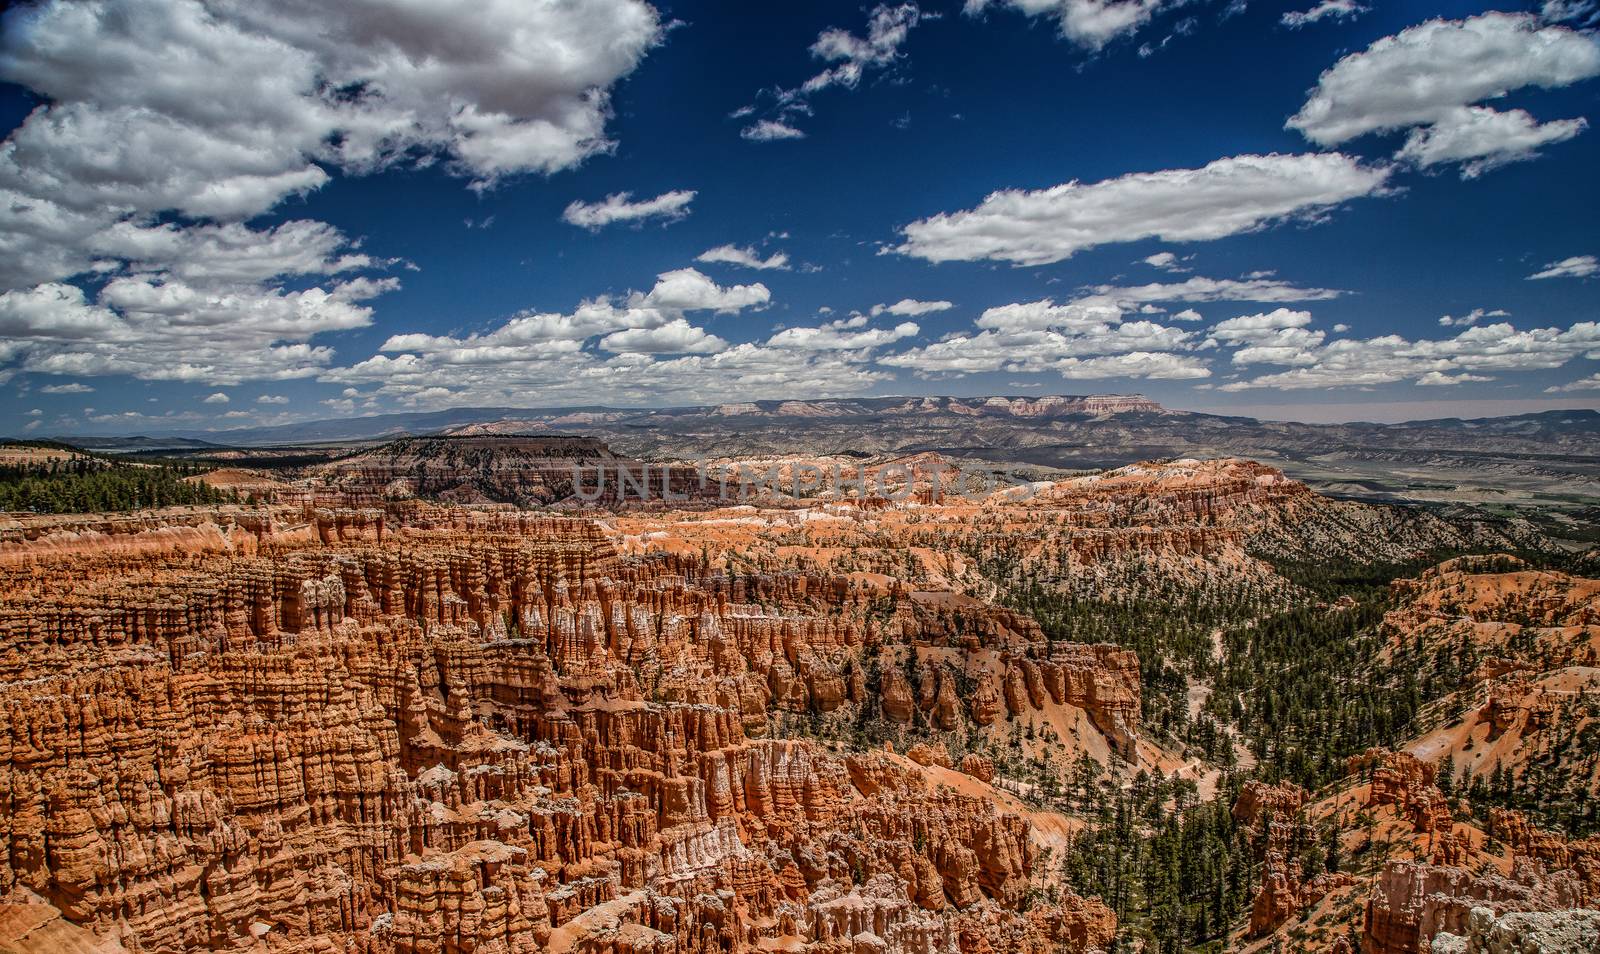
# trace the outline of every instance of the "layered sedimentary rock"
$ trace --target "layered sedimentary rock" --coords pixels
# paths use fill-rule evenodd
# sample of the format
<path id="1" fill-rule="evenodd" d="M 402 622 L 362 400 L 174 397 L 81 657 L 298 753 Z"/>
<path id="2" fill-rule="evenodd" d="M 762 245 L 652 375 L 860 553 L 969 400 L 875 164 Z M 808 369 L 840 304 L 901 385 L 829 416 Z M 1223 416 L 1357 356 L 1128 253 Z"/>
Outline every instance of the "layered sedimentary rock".
<path id="1" fill-rule="evenodd" d="M 955 616 L 906 597 L 892 610 L 872 582 L 822 573 L 738 573 L 688 555 L 621 556 L 593 521 L 507 512 L 415 510 L 403 521 L 346 510 L 311 515 L 304 532 L 263 534 L 255 547 L 109 550 L 54 564 L 45 552 L 0 570 L 0 804 L 0 894 L 58 911 L 65 929 L 134 952 L 251 948 L 371 952 L 744 951 L 774 944 L 809 951 L 1087 950 L 1107 945 L 1116 922 L 1104 904 L 1071 896 L 1022 908 L 1040 869 L 1031 824 L 980 793 L 994 765 L 970 754 L 959 763 L 980 795 L 932 784 L 926 774 L 952 762 L 934 746 L 909 759 L 881 751 L 841 755 L 810 741 L 770 737 L 775 720 L 866 706 L 863 653 L 925 655 L 935 718 L 977 719 L 963 698 L 939 708 L 958 680 L 990 672 L 1001 709 L 1011 680 L 1016 706 L 1073 703 L 1114 725 L 1137 714 L 1137 664 L 1107 647 L 1062 646 L 1042 655 L 1013 615 L 972 603 Z"/>
<path id="2" fill-rule="evenodd" d="M 1522 814 L 1514 810 L 1497 808 L 1489 810 L 1488 831 L 1518 855 L 1532 858 L 1555 869 L 1569 869 L 1575 877 L 1587 903 L 1600 902 L 1600 836 L 1572 839 L 1539 829 Z"/>
<path id="3" fill-rule="evenodd" d="M 1138 660 L 1136 654 L 1111 645 L 1063 644 L 1051 647 L 1029 620 L 1023 649 L 996 650 L 981 636 L 966 636 L 961 669 L 953 668 L 936 640 L 933 648 L 913 649 L 899 665 L 885 670 L 880 680 L 881 704 L 888 719 L 908 724 L 917 713 L 942 730 L 951 730 L 967 720 L 981 727 L 991 726 L 1004 717 L 1021 717 L 1063 705 L 1084 711 L 1114 749 L 1133 759 L 1140 704 Z M 937 639 L 940 630 L 914 626 L 920 640 Z M 970 680 L 971 684 L 965 691 L 957 684 Z M 917 681 L 914 693 L 908 673 Z"/>
<path id="4" fill-rule="evenodd" d="M 1049 638 L 1031 617 L 993 605 L 996 574 L 1030 573 L 1042 586 L 1119 593 L 1118 581 L 1165 580 L 1273 599 L 1289 586 L 1253 548 L 1289 557 L 1345 545 L 1376 509 L 1325 517 L 1330 503 L 1271 469 L 1241 461 L 1152 463 L 1061 483 L 941 499 L 925 484 L 936 460 L 910 461 L 908 498 L 826 496 L 756 507 L 701 501 L 675 512 L 626 507 L 594 520 L 515 511 L 505 500 L 563 498 L 549 446 L 514 468 L 465 444 L 356 460 L 330 473 L 318 506 L 231 508 L 92 525 L 18 521 L 13 560 L 0 560 L 0 799 L 0 893 L 57 911 L 63 927 L 136 951 L 249 948 L 425 952 L 809 950 L 813 952 L 1095 949 L 1108 944 L 1116 922 L 1104 904 L 1067 893 L 1046 904 L 1030 888 L 1061 886 L 1040 862 L 1042 835 L 1024 819 L 1018 763 L 994 745 L 1006 735 L 1055 746 L 1058 766 L 1088 755 L 1124 780 L 1140 769 L 1203 774 L 1139 736 L 1139 659 L 1126 649 Z M 1251 928 L 1268 935 L 1344 884 L 1296 864 L 1312 833 L 1298 816 L 1310 797 L 1291 788 L 1249 787 L 1236 810 L 1253 832 L 1264 874 Z M 1416 773 L 1400 765 L 1364 806 L 1433 840 L 1439 862 L 1467 861 L 1472 851 Z M 1535 709 L 1506 696 L 1490 721 L 1531 726 Z M 905 757 L 852 736 L 884 725 Z M 439 506 L 425 496 L 499 501 L 479 508 Z M 1450 541 L 1421 523 L 1404 540 Z M 574 460 L 609 459 L 592 446 L 571 446 Z"/>
<path id="5" fill-rule="evenodd" d="M 1307 800 L 1307 793 L 1299 786 L 1292 783 L 1272 784 L 1260 781 L 1250 781 L 1244 785 L 1232 808 L 1233 817 L 1242 824 L 1255 829 L 1259 834 L 1272 835 L 1272 824 L 1282 825 L 1294 819 L 1300 812 Z"/>
<path id="6" fill-rule="evenodd" d="M 176 507 L 153 512 L 118 514 L 0 515 L 0 566 L 44 559 L 63 559 L 113 553 L 136 557 L 179 551 L 254 552 L 264 539 L 279 536 L 304 538 L 309 535 L 304 519 L 255 507 Z"/>

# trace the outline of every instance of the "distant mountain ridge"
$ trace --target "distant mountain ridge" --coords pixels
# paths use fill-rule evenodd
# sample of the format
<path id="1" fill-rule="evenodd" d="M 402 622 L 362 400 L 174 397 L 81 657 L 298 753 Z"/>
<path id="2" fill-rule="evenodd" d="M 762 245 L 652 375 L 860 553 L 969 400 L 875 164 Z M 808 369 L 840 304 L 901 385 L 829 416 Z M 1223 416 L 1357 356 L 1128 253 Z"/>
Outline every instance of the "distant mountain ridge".
<path id="1" fill-rule="evenodd" d="M 479 433 L 521 433 L 535 430 L 623 423 L 639 426 L 654 421 L 691 418 L 846 418 L 879 415 L 941 414 L 1042 419 L 1064 416 L 1098 416 L 1138 412 L 1170 413 L 1158 403 L 1138 394 L 1091 394 L 1022 396 L 845 398 L 806 400 L 778 400 L 657 408 L 624 408 L 596 405 L 543 408 L 473 407 L 426 412 L 404 412 L 215 431 L 177 430 L 152 436 L 124 437 L 67 436 L 61 439 L 78 444 L 143 446 L 200 441 L 229 446 L 355 441 L 447 433 L 475 427 Z"/>
<path id="2" fill-rule="evenodd" d="M 742 431 L 765 422 L 840 422 L 867 419 L 878 425 L 892 419 L 1009 421 L 1022 424 L 1065 420 L 1116 425 L 1155 424 L 1150 415 L 1169 425 L 1192 423 L 1207 432 L 1223 426 L 1243 432 L 1257 431 L 1276 435 L 1295 434 L 1363 444 L 1372 433 L 1414 439 L 1423 433 L 1483 436 L 1495 435 L 1522 436 L 1541 443 L 1559 438 L 1600 439 L 1600 409 L 1554 410 L 1496 417 L 1423 419 L 1397 423 L 1306 424 L 1170 409 L 1140 394 L 1089 394 L 1085 395 L 883 397 L 773 400 L 657 408 L 624 408 L 601 405 L 550 407 L 469 407 L 435 411 L 394 413 L 222 430 L 178 430 L 131 436 L 57 435 L 58 439 L 79 446 L 126 450 L 358 442 L 437 434 L 520 434 L 563 430 L 603 436 L 619 428 L 633 434 L 655 427 L 675 429 L 691 422 L 729 425 Z"/>
<path id="3" fill-rule="evenodd" d="M 1448 418 L 1400 423 L 1306 424 L 1169 409 L 1140 395 L 1077 395 L 889 397 L 774 400 L 663 408 L 617 408 L 600 405 L 552 408 L 485 407 L 390 414 L 234 430 L 122 438 L 61 437 L 70 443 L 99 450 L 185 449 L 201 455 L 231 447 L 335 446 L 339 448 L 412 436 L 490 437 L 565 434 L 599 439 L 620 455 L 642 461 L 836 454 L 898 456 L 926 453 L 1026 467 L 1077 470 L 1108 468 L 1150 459 L 1241 457 L 1267 461 L 1327 493 L 1386 500 L 1519 505 L 1556 501 L 1575 506 L 1600 506 L 1600 410 L 1555 410 L 1493 418 Z"/>
<path id="4" fill-rule="evenodd" d="M 1088 395 L 1001 396 L 965 398 L 935 396 L 915 398 L 848 399 L 761 401 L 717 405 L 710 411 L 720 416 L 836 417 L 875 413 L 881 414 L 950 413 L 978 416 L 1047 417 L 1066 415 L 1101 415 L 1135 412 L 1159 413 L 1165 410 L 1160 404 L 1141 395 L 1092 394 Z M 687 407 L 662 410 L 661 415 L 705 413 L 705 408 Z"/>

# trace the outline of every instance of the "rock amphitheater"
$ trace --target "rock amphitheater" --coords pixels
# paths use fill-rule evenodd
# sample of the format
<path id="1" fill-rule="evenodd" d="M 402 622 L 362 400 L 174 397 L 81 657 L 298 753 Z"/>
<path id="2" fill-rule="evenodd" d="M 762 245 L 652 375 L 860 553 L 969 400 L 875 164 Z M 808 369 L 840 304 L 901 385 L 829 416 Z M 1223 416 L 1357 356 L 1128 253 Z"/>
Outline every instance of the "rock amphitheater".
<path id="1" fill-rule="evenodd" d="M 359 468 L 345 472 L 349 506 L 225 506 L 139 514 L 8 518 L 0 524 L 0 953 L 60 954 L 210 950 L 445 954 L 795 951 L 828 954 L 1108 950 L 1119 925 L 1110 906 L 1066 889 L 1050 862 L 1083 823 L 1043 808 L 976 747 L 857 745 L 806 728 L 876 718 L 952 740 L 980 740 L 1026 723 L 1124 779 L 1139 771 L 1214 783 L 1216 770 L 1155 744 L 1141 729 L 1140 659 L 1126 648 L 1047 639 L 1031 617 L 1000 607 L 972 562 L 998 547 L 1023 564 L 1064 564 L 1093 585 L 1109 585 L 1133 563 L 1196 586 L 1227 579 L 1271 590 L 1284 584 L 1243 543 L 1294 553 L 1351 547 L 1378 512 L 1321 498 L 1261 465 L 1227 461 L 1149 465 L 979 498 L 866 506 L 855 500 L 567 514 L 391 501 L 373 508 Z M 1591 848 L 1507 833 L 1546 866 L 1508 872 L 1504 891 L 1398 867 L 1373 884 L 1304 874 L 1287 856 L 1311 803 L 1306 792 L 1253 784 L 1234 816 L 1260 832 L 1261 878 L 1244 946 L 1333 895 L 1370 886 L 1369 950 L 1415 951 L 1419 933 L 1466 932 L 1472 908 L 1551 890 L 1576 903 L 1595 897 Z M 1427 771 L 1391 757 L 1362 796 L 1415 832 L 1451 834 L 1451 816 Z M 1393 528 L 1392 543 L 1462 530 L 1421 522 Z M 1416 892 L 1461 899 L 1419 909 Z"/>

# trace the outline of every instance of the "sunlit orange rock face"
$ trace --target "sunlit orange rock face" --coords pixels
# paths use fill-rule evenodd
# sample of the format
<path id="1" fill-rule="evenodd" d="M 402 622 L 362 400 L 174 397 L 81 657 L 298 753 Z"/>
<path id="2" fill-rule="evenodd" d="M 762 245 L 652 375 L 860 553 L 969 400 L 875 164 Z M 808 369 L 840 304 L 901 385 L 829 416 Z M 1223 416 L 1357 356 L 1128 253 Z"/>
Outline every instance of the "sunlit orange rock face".
<path id="1" fill-rule="evenodd" d="M 217 540 L 73 549 L 69 560 L 42 546 L 0 568 L 0 804 L 0 893 L 17 903 L 5 923 L 35 917 L 76 949 L 155 951 L 262 949 L 380 952 L 1018 951 L 1091 950 L 1108 944 L 1116 921 L 1104 904 L 1064 892 L 1052 903 L 1028 897 L 1045 876 L 1031 822 L 1002 808 L 986 759 L 919 751 L 920 763 L 886 750 L 839 754 L 829 745 L 774 733 L 780 713 L 803 718 L 867 704 L 868 680 L 916 655 L 926 682 L 955 681 L 961 652 L 981 653 L 995 686 L 988 704 L 958 697 L 950 713 L 908 691 L 898 704 L 963 722 L 1033 705 L 1082 705 L 1113 730 L 1137 731 L 1137 663 L 1105 647 L 1065 646 L 1038 656 L 1036 628 L 975 599 L 953 604 L 833 573 L 737 572 L 688 554 L 623 555 L 596 520 L 435 508 L 400 519 L 353 511 L 199 519 L 187 525 L 232 526 Z"/>
<path id="2" fill-rule="evenodd" d="M 1378 751 L 1351 759 L 1349 768 L 1353 774 L 1370 768 L 1369 807 L 1392 805 L 1397 815 L 1411 822 L 1416 833 L 1450 832 L 1452 815 L 1444 793 L 1436 785 L 1435 767 L 1405 752 L 1389 753 Z"/>

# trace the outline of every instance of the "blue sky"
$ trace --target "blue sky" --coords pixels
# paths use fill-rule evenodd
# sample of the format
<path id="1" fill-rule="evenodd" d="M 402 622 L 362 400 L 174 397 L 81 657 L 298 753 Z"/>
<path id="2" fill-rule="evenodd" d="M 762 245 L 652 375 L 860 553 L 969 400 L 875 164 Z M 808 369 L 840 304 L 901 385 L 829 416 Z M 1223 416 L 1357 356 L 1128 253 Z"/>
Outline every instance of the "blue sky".
<path id="1" fill-rule="evenodd" d="M 109 2 L 14 7 L 0 44 L 0 118 L 9 128 L 0 164 L 0 408 L 14 433 L 156 432 L 468 405 L 656 405 L 846 395 L 1143 392 L 1171 406 L 1313 420 L 1491 414 L 1595 404 L 1600 397 L 1600 208 L 1597 4 L 1505 5 L 1028 0 L 890 5 L 645 4 L 639 0 L 576 0 L 563 4 L 361 4 Z"/>

